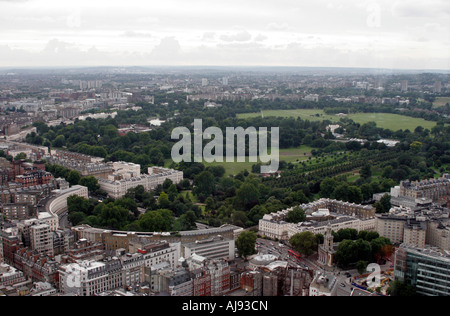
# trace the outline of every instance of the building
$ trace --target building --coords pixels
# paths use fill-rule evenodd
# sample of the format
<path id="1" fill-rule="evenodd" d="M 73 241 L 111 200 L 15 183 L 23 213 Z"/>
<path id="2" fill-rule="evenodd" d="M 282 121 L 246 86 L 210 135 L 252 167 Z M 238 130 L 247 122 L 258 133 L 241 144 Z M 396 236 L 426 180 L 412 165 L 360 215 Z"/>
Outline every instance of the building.
<path id="1" fill-rule="evenodd" d="M 305 102 L 306 101 L 318 102 L 319 100 L 319 95 L 317 94 L 308 94 L 310 95 L 306 95 L 304 98 Z"/>
<path id="2" fill-rule="evenodd" d="M 23 272 L 18 270 L 15 268 L 9 265 L 4 263 L 0 263 L 0 287 L 12 286 L 16 284 L 22 283 L 26 281 L 26 278 Z"/>
<path id="3" fill-rule="evenodd" d="M 222 296 L 230 290 L 230 278 L 231 272 L 229 264 L 227 260 L 213 260 L 208 263 L 207 267 L 211 276 L 211 296 Z"/>
<path id="4" fill-rule="evenodd" d="M 342 228 L 353 228 L 359 231 L 364 230 L 375 230 L 375 214 L 376 210 L 372 206 L 366 205 L 362 205 L 330 199 L 321 199 L 310 203 L 298 205 L 298 207 L 304 210 L 307 216 L 307 221 L 302 223 L 288 223 L 284 220 L 290 211 L 294 209 L 293 207 L 276 213 L 266 214 L 259 222 L 259 230 L 260 234 L 273 239 L 288 240 L 296 233 L 309 230 L 316 234 L 319 233 L 324 234 L 327 226 L 322 223 L 326 220 L 333 220 L 333 230 L 336 231 Z"/>
<path id="5" fill-rule="evenodd" d="M 27 172 L 21 175 L 16 176 L 15 178 L 15 182 L 20 184 L 23 187 L 30 187 L 38 185 L 48 184 L 52 182 L 54 178 L 52 174 L 48 172 L 40 170 L 36 170 L 36 171 Z"/>
<path id="6" fill-rule="evenodd" d="M 59 289 L 62 293 L 69 294 L 69 293 L 81 296 L 94 296 L 107 291 L 120 288 L 123 286 L 122 264 L 119 259 L 112 259 L 106 262 L 94 261 L 84 261 L 61 266 L 59 269 L 60 280 Z"/>
<path id="7" fill-rule="evenodd" d="M 95 260 L 102 260 L 105 256 L 105 252 L 101 243 L 93 241 L 90 241 L 86 239 L 81 239 L 74 243 L 72 247 L 66 251 L 68 258 L 67 260 L 70 264 L 78 261 Z"/>
<path id="8" fill-rule="evenodd" d="M 58 218 L 59 222 L 58 226 L 65 227 L 67 223 L 66 219 L 68 215 L 68 206 L 67 201 L 70 196 L 78 196 L 87 199 L 89 198 L 88 188 L 80 185 L 76 185 L 64 190 L 57 190 L 53 191 L 54 196 L 48 200 L 45 206 L 45 212 L 49 214 Z"/>
<path id="9" fill-rule="evenodd" d="M 211 296 L 211 276 L 210 272 L 207 268 L 203 267 L 199 268 L 190 270 L 191 277 L 193 280 L 193 296 L 199 297 L 206 296 Z"/>
<path id="10" fill-rule="evenodd" d="M 167 293 L 171 296 L 193 296 L 193 280 L 190 275 L 189 271 L 184 269 L 180 269 L 173 271 L 162 271 L 164 272 L 158 276 L 163 279 L 162 282 L 165 286 L 160 291 Z"/>
<path id="11" fill-rule="evenodd" d="M 194 242 L 197 240 L 203 240 L 213 238 L 220 234 L 223 238 L 232 239 L 236 239 L 239 234 L 244 230 L 240 227 L 231 225 L 224 225 L 220 227 L 207 229 L 169 233 L 132 232 L 116 231 L 94 228 L 87 225 L 81 225 L 72 228 L 75 234 L 75 238 L 76 240 L 84 238 L 91 241 L 96 241 L 103 244 L 107 253 L 113 252 L 118 249 L 122 248 L 126 249 L 130 252 L 133 252 L 130 246 L 132 241 L 139 240 L 142 244 L 144 240 L 151 242 L 166 241 L 170 243 L 181 243 L 185 244 Z"/>
<path id="12" fill-rule="evenodd" d="M 33 206 L 28 203 L 11 203 L 9 204 L 4 204 L 0 205 L 1 210 L 1 214 L 7 221 L 20 220 L 18 221 L 23 220 L 31 218 L 34 215 L 35 209 Z"/>
<path id="13" fill-rule="evenodd" d="M 332 229 L 331 225 L 327 225 L 327 230 L 324 236 L 324 243 L 319 245 L 318 250 L 318 262 L 323 265 L 330 267 L 334 266 L 333 265 L 334 259 L 334 255 L 337 250 L 337 244 L 334 243 L 334 238 L 332 233 Z"/>
<path id="14" fill-rule="evenodd" d="M 450 221 L 447 219 L 442 219 L 438 220 L 430 221 L 427 223 L 426 240 L 426 244 L 439 248 L 442 251 L 450 251 Z"/>
<path id="15" fill-rule="evenodd" d="M 435 81 L 433 88 L 433 92 L 436 93 L 441 93 L 442 91 L 442 82 L 440 81 Z"/>
<path id="16" fill-rule="evenodd" d="M 48 282 L 54 285 L 58 284 L 59 278 L 58 269 L 59 263 L 55 261 L 53 257 L 50 257 L 43 254 L 40 254 L 35 251 L 28 248 L 19 248 L 14 254 L 14 266 L 18 269 L 22 271 L 26 276 L 34 282 Z"/>
<path id="17" fill-rule="evenodd" d="M 417 199 L 426 198 L 430 199 L 434 202 L 445 202 L 445 203 L 449 200 L 450 186 L 450 174 L 444 174 L 441 178 L 435 179 L 431 179 L 420 181 L 401 181 L 399 191 L 399 196 L 409 197 L 413 199 Z"/>
<path id="18" fill-rule="evenodd" d="M 33 225 L 29 227 L 30 235 L 30 243 L 31 249 L 35 251 L 40 254 L 46 255 L 53 256 L 54 252 L 53 251 L 53 237 L 52 233 L 48 224 L 36 224 L 38 225 Z"/>
<path id="19" fill-rule="evenodd" d="M 129 247 L 130 253 L 138 253 L 142 254 L 145 266 L 149 267 L 166 262 L 168 263 L 170 267 L 174 269 L 178 267 L 180 255 L 180 243 L 170 243 L 166 241 L 162 241 L 154 242 L 143 240 L 139 240 L 130 242 Z"/>
<path id="20" fill-rule="evenodd" d="M 180 183 L 183 179 L 183 172 L 175 170 L 156 167 L 152 167 L 148 170 L 150 174 L 144 174 L 137 177 L 128 178 L 117 175 L 113 175 L 108 178 L 108 180 L 100 179 L 99 183 L 101 190 L 105 191 L 111 198 L 116 199 L 123 197 L 127 193 L 129 189 L 135 188 L 138 186 L 143 186 L 146 191 L 154 190 L 158 185 L 162 185 L 167 179 L 171 180 L 175 184 Z"/>
<path id="21" fill-rule="evenodd" d="M 335 296 L 337 288 L 337 277 L 332 274 L 324 274 L 320 272 L 317 272 L 313 280 L 310 285 L 309 290 L 309 296 Z"/>
<path id="22" fill-rule="evenodd" d="M 3 228 L 0 232 L 0 261 L 10 265 L 14 265 L 14 256 L 15 252 L 23 246 L 22 240 L 19 237 L 18 229 L 16 227 L 12 228 Z"/>
<path id="23" fill-rule="evenodd" d="M 83 177 L 92 176 L 96 177 L 98 179 L 106 179 L 113 174 L 113 165 L 110 163 L 103 163 L 104 158 L 95 157 L 77 153 L 64 151 L 60 150 L 55 150 L 50 154 L 45 157 L 47 163 L 52 164 L 59 165 L 72 170 L 78 171 Z"/>
<path id="24" fill-rule="evenodd" d="M 408 80 L 402 80 L 401 83 L 401 91 L 403 92 L 407 92 L 408 90 Z"/>
<path id="25" fill-rule="evenodd" d="M 442 252 L 437 249 L 430 248 L 422 249 L 407 245 L 403 244 L 395 251 L 394 272 L 395 279 L 400 281 L 415 288 L 419 295 L 430 296 L 450 296 L 450 255 L 446 252 Z"/>
<path id="26" fill-rule="evenodd" d="M 376 230 L 381 237 L 386 237 L 394 244 L 400 244 L 405 243 L 420 248 L 424 248 L 428 245 L 429 246 L 437 247 L 443 251 L 448 251 L 450 246 L 450 210 L 439 208 L 422 209 L 418 211 L 413 211 L 409 209 L 396 208 L 392 208 L 389 213 L 381 214 L 377 214 L 376 219 Z"/>
<path id="27" fill-rule="evenodd" d="M 194 254 L 210 259 L 225 259 L 230 261 L 235 259 L 235 243 L 234 239 L 228 239 L 221 237 L 213 237 L 208 239 L 202 240 L 198 240 L 192 243 L 182 244 L 181 249 L 181 256 L 185 258 L 190 258 Z"/>

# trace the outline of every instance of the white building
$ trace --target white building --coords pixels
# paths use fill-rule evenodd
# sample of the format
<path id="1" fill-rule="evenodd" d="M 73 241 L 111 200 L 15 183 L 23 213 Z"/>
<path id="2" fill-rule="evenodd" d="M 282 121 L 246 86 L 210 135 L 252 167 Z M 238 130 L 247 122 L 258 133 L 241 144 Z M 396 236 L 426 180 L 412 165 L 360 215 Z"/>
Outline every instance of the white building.
<path id="1" fill-rule="evenodd" d="M 131 163 L 125 162 L 114 162 L 113 165 L 114 174 L 118 175 L 122 175 L 125 179 L 130 179 L 135 177 L 139 177 L 141 174 L 141 166 L 138 164 Z"/>
<path id="2" fill-rule="evenodd" d="M 67 294 L 75 294 L 81 296 L 92 296 L 107 291 L 123 287 L 122 263 L 116 259 L 105 262 L 91 261 L 85 261 L 78 263 L 74 263 L 66 265 L 60 267 L 60 292 Z"/>
<path id="3" fill-rule="evenodd" d="M 51 256 L 53 256 L 53 235 L 48 224 L 39 224 L 30 226 L 30 238 L 31 248 L 40 254 Z"/>
<path id="4" fill-rule="evenodd" d="M 74 195 L 88 199 L 89 198 L 88 187 L 77 185 L 65 190 L 58 190 L 54 191 L 55 197 L 48 201 L 45 207 L 45 211 L 50 215 L 43 214 L 42 216 L 44 220 L 48 221 L 53 230 L 60 228 L 61 218 L 65 218 L 68 213 L 68 206 L 67 201 L 69 197 Z M 57 217 L 58 219 L 58 224 L 53 223 Z"/>
<path id="5" fill-rule="evenodd" d="M 105 191 L 112 198 L 117 199 L 122 197 L 126 194 L 128 190 L 134 188 L 138 186 L 143 186 L 146 191 L 150 191 L 156 189 L 157 185 L 162 185 L 166 179 L 170 179 L 173 183 L 178 184 L 183 180 L 183 172 L 175 170 L 163 168 L 155 167 L 148 168 L 149 174 L 140 175 L 140 176 L 127 179 L 114 180 L 112 179 L 105 180 L 101 179 L 98 181 L 100 186 L 101 190 Z"/>
<path id="6" fill-rule="evenodd" d="M 195 254 L 209 259 L 219 259 L 234 260 L 235 256 L 235 243 L 234 239 L 228 239 L 217 237 L 219 238 L 212 238 L 204 240 L 198 240 L 195 242 L 182 245 L 182 249 L 181 254 L 184 258 L 188 259 Z"/>
<path id="7" fill-rule="evenodd" d="M 317 272 L 311 284 L 310 285 L 309 292 L 309 296 L 334 296 L 336 290 L 337 278 L 332 274 L 322 274 L 321 272 Z"/>
<path id="8" fill-rule="evenodd" d="M 26 278 L 22 271 L 20 271 L 13 267 L 4 263 L 0 263 L 0 286 L 12 286 L 16 284 L 21 283 L 26 281 Z"/>

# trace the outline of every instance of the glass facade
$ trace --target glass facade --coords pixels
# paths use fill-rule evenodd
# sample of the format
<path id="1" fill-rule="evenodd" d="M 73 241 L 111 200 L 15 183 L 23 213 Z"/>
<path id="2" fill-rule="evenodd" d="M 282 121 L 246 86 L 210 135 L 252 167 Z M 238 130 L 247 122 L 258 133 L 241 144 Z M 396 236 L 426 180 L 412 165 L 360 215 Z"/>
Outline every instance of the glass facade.
<path id="1" fill-rule="evenodd" d="M 397 249 L 396 254 L 394 275 L 396 279 L 404 282 L 416 288 L 418 294 L 428 296 L 450 296 L 450 256 L 447 254 L 442 254 L 433 250 L 416 248 L 409 248 L 402 245 Z"/>

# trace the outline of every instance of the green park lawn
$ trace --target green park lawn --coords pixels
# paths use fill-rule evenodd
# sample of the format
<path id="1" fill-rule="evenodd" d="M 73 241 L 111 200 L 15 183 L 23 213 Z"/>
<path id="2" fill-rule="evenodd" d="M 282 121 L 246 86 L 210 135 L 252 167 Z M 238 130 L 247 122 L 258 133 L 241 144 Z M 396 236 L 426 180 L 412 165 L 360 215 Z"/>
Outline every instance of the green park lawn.
<path id="1" fill-rule="evenodd" d="M 387 113 L 357 113 L 345 116 L 361 124 L 371 122 L 375 122 L 378 127 L 388 129 L 395 131 L 402 129 L 404 130 L 408 129 L 412 131 L 419 126 L 430 129 L 436 125 L 436 123 L 419 118 L 416 118 L 402 115 Z M 264 117 L 276 116 L 281 117 L 292 117 L 296 118 L 299 117 L 304 120 L 316 121 L 329 120 L 333 122 L 339 122 L 340 117 L 333 115 L 326 115 L 323 110 L 313 109 L 298 109 L 296 110 L 267 110 L 262 113 L 249 113 L 239 114 L 238 117 L 244 119 L 264 115 Z"/>
<path id="2" fill-rule="evenodd" d="M 433 102 L 433 106 L 434 108 L 441 107 L 448 103 L 450 104 L 450 97 L 437 97 L 435 101 Z"/>
<path id="3" fill-rule="evenodd" d="M 284 161 L 294 163 L 304 161 L 308 159 L 311 155 L 312 148 L 308 146 L 301 146 L 298 148 L 280 149 L 280 161 Z M 252 166 L 257 163 L 253 162 L 249 162 L 247 158 L 246 162 L 214 162 L 210 163 L 204 162 L 205 166 L 215 166 L 219 165 L 224 167 L 227 175 L 235 175 L 245 170 L 251 172 Z"/>

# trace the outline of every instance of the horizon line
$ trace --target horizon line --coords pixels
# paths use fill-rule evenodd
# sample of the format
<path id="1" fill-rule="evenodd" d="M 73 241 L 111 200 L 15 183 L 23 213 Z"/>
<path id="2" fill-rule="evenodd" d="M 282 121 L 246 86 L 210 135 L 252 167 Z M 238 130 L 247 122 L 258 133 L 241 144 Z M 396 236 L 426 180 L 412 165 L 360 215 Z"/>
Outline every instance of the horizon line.
<path id="1" fill-rule="evenodd" d="M 125 65 L 113 64 L 109 65 L 57 65 L 35 66 L 0 66 L 0 70 L 34 70 L 45 69 L 49 70 L 54 69 L 78 69 L 101 68 L 177 68 L 251 68 L 273 69 L 277 68 L 284 69 L 324 69 L 359 70 L 382 71 L 396 71 L 419 72 L 433 72 L 450 73 L 450 69 L 434 68 L 393 68 L 385 67 L 343 66 L 314 66 L 292 65 L 187 65 Z"/>

